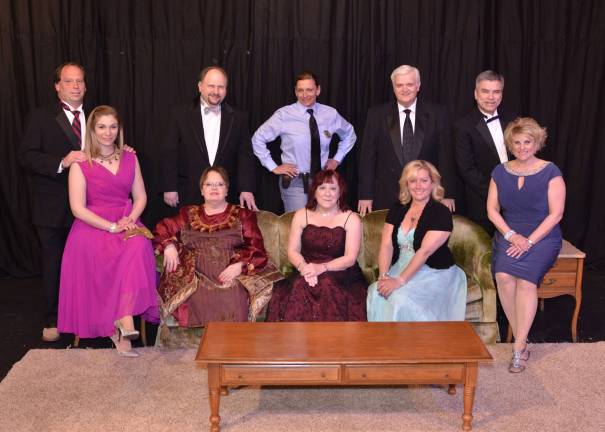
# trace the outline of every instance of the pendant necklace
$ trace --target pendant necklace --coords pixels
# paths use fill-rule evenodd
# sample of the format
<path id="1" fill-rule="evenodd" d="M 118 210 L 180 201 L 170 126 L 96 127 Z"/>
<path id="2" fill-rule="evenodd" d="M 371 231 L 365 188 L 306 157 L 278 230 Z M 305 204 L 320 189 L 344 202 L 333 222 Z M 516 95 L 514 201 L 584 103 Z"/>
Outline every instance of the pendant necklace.
<path id="1" fill-rule="evenodd" d="M 113 160 L 117 161 L 119 160 L 120 152 L 115 149 L 114 150 L 111 154 L 107 155 L 105 155 L 99 154 L 98 158 L 100 163 L 103 164 L 106 162 L 110 165 L 111 165 Z"/>

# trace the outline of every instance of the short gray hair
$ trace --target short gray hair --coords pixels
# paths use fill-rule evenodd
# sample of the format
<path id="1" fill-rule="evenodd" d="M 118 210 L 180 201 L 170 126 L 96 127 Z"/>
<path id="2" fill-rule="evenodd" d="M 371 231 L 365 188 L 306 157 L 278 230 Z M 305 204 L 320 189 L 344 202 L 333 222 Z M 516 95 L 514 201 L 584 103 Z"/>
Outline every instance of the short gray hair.
<path id="1" fill-rule="evenodd" d="M 502 85 L 503 88 L 504 86 L 504 77 L 503 75 L 491 70 L 485 70 L 477 75 L 475 82 L 476 87 L 478 86 L 480 82 L 485 80 L 490 81 L 499 81 Z"/>
<path id="2" fill-rule="evenodd" d="M 414 73 L 416 78 L 417 84 L 420 84 L 420 73 L 418 69 L 416 67 L 408 65 L 402 65 L 393 70 L 393 71 L 390 77 L 393 84 L 394 84 L 395 78 L 398 75 L 404 75 L 410 73 Z"/>

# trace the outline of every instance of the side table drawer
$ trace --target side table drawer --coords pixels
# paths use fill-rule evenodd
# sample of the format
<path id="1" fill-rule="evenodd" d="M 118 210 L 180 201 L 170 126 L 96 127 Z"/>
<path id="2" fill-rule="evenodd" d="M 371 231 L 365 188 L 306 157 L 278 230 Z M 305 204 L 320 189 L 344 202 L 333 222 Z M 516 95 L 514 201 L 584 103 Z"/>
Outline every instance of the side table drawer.
<path id="1" fill-rule="evenodd" d="M 391 382 L 396 383 L 451 383 L 462 382 L 463 378 L 464 364 L 401 364 L 399 365 L 375 365 L 371 366 L 365 365 L 354 365 L 345 367 L 344 377 L 345 383 L 387 383 Z"/>
<path id="2" fill-rule="evenodd" d="M 285 385 L 293 383 L 295 384 L 312 383 L 335 383 L 339 381 L 340 377 L 340 365 L 334 365 L 309 366 L 301 365 L 270 365 L 266 366 L 262 365 L 223 365 L 221 372 L 221 382 L 224 384 L 281 384 Z"/>
<path id="3" fill-rule="evenodd" d="M 572 272 L 565 272 L 553 271 L 551 270 L 545 275 L 539 288 L 540 290 L 547 289 L 547 290 L 554 289 L 562 287 L 575 288 L 576 280 L 576 273 Z"/>

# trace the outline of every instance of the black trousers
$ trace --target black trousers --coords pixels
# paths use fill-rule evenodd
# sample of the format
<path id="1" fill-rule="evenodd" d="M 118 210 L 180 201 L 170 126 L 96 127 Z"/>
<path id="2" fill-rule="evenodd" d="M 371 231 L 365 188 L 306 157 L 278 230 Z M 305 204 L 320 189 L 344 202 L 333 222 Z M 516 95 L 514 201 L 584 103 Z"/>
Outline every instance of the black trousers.
<path id="1" fill-rule="evenodd" d="M 45 320 L 45 327 L 57 327 L 57 322 L 59 287 L 62 256 L 70 227 L 59 227 L 61 228 L 36 226 L 37 231 L 41 245 L 42 259 L 42 267 L 43 287 L 46 301 Z"/>

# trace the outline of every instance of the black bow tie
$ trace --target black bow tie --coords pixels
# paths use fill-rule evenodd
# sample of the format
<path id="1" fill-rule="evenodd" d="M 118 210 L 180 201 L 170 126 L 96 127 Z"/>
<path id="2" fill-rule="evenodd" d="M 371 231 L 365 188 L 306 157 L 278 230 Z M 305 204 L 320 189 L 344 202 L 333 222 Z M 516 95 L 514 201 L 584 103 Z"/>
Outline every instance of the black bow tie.
<path id="1" fill-rule="evenodd" d="M 492 117 L 488 119 L 487 120 L 486 116 L 484 116 L 486 119 L 486 124 L 487 124 L 495 120 L 499 119 L 499 117 L 500 116 L 496 115 Z"/>

